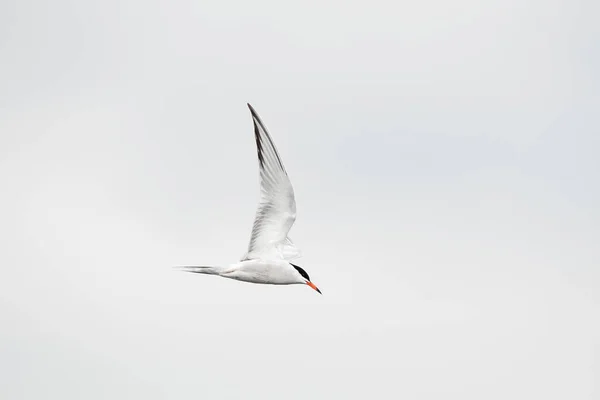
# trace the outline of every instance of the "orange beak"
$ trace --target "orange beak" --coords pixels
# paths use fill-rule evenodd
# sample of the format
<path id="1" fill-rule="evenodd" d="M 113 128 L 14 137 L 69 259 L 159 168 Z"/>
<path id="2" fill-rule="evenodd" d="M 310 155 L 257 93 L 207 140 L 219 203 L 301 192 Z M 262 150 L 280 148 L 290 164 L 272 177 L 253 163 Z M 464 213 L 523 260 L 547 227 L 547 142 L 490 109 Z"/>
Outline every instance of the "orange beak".
<path id="1" fill-rule="evenodd" d="M 322 294 L 321 292 L 312 282 L 308 281 L 305 283 L 320 294 Z"/>

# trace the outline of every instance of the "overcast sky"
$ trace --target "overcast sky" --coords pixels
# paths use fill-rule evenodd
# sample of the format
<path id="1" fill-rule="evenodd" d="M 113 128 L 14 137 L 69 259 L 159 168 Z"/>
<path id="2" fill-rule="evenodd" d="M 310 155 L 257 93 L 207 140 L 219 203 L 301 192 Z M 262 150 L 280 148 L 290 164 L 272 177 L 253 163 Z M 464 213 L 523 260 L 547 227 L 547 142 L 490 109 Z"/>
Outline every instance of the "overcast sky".
<path id="1" fill-rule="evenodd" d="M 600 390 L 600 3 L 596 1 L 459 0 L 328 2 L 162 0 L 76 1 L 2 0 L 0 10 L 0 397 L 10 399 L 485 399 L 599 399 Z M 296 193 L 298 216 L 290 235 L 305 255 L 298 261 L 324 293 L 322 297 L 306 286 L 265 286 L 172 271 L 174 264 L 233 264 L 245 253 L 259 195 L 257 161 L 248 101 L 257 109 L 277 144 Z"/>

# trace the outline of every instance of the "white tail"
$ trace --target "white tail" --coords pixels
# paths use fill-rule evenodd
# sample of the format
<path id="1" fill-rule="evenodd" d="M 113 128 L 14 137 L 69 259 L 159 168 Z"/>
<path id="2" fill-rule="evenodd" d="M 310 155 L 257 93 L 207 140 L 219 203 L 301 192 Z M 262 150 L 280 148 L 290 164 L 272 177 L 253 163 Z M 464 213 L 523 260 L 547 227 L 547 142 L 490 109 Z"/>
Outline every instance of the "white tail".
<path id="1" fill-rule="evenodd" d="M 213 266 L 179 266 L 175 268 L 177 268 L 188 272 L 204 274 L 219 275 L 222 270 L 222 268 L 221 267 Z"/>

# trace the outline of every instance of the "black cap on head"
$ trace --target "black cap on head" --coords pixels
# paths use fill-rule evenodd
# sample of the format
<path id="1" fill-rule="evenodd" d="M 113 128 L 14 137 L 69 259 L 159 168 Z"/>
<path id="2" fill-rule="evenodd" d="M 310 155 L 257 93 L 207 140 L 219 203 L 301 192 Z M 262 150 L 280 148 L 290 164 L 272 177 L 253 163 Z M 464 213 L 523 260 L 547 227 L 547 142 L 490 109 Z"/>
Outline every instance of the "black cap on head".
<path id="1" fill-rule="evenodd" d="M 310 278 L 306 271 L 300 267 L 296 265 L 290 263 L 302 276 L 304 278 L 308 281 L 310 281 Z"/>

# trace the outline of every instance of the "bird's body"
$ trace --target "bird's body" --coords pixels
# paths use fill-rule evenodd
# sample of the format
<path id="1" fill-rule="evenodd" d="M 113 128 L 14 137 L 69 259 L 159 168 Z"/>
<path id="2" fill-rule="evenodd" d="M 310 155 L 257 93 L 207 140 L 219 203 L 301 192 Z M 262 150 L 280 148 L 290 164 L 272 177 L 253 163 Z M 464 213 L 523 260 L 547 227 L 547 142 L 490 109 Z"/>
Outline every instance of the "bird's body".
<path id="1" fill-rule="evenodd" d="M 287 261 L 274 259 L 270 260 L 262 259 L 253 259 L 239 262 L 226 267 L 185 267 L 191 272 L 218 275 L 223 277 L 252 283 L 263 284 L 286 285 L 291 284 L 302 284 L 306 283 L 305 281 L 295 268 Z"/>
<path id="2" fill-rule="evenodd" d="M 252 115 L 259 162 L 261 189 L 261 198 L 253 226 L 249 247 L 241 261 L 227 267 L 205 266 L 192 266 L 180 267 L 187 271 L 196 273 L 216 275 L 223 277 L 252 283 L 277 285 L 306 284 L 321 293 L 319 289 L 311 282 L 307 273 L 300 267 L 290 262 L 295 259 L 300 257 L 300 252 L 287 235 L 295 221 L 296 215 L 296 207 L 293 189 L 280 157 L 270 136 L 255 110 L 248 104 Z"/>

